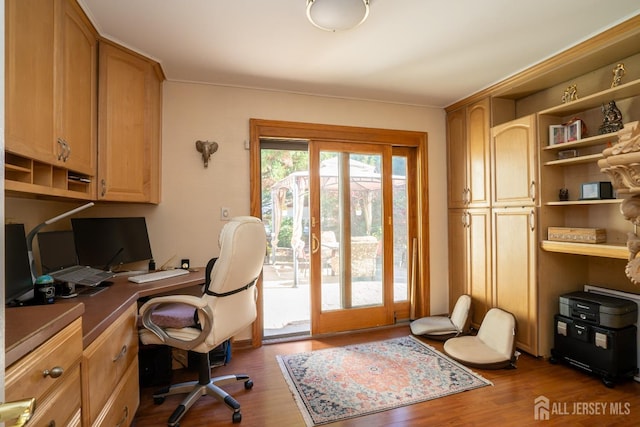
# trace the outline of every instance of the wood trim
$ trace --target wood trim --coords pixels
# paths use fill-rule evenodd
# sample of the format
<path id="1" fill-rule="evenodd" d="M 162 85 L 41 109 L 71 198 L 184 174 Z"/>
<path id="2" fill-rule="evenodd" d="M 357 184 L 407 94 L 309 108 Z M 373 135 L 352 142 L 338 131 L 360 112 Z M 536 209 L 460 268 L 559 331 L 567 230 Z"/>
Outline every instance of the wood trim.
<path id="1" fill-rule="evenodd" d="M 594 36 L 548 59 L 534 65 L 516 74 L 490 86 L 445 108 L 447 113 L 488 96 L 501 96 L 507 98 L 524 96 L 558 84 L 573 77 L 601 67 L 636 53 L 640 44 L 640 14 L 616 26 Z"/>
<path id="2" fill-rule="evenodd" d="M 428 160 L 428 134 L 424 132 L 321 124 L 313 123 L 269 120 L 250 118 L 250 171 L 260 171 L 260 138 L 273 138 L 298 140 L 303 139 L 317 139 L 326 141 L 379 143 L 390 144 L 394 146 L 415 147 L 417 151 L 417 189 L 416 211 L 417 223 L 416 233 L 418 240 L 418 278 L 416 282 L 421 284 L 421 293 L 416 302 L 418 309 L 415 316 L 422 317 L 430 313 L 429 219 Z M 250 214 L 261 219 L 261 177 L 252 175 L 250 179 Z M 263 325 L 262 320 L 262 293 L 258 291 L 258 317 L 252 327 L 252 346 L 257 347 L 261 346 Z M 262 290 L 262 279 L 258 283 L 258 289 Z"/>

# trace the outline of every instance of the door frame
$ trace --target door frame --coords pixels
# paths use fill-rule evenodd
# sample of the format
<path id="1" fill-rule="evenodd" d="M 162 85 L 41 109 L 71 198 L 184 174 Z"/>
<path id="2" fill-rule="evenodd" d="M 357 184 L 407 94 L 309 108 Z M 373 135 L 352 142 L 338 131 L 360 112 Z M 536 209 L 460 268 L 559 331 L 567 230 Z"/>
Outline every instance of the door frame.
<path id="1" fill-rule="evenodd" d="M 429 315 L 430 274 L 429 257 L 429 223 L 427 149 L 428 134 L 423 132 L 346 126 L 258 119 L 250 118 L 250 215 L 262 218 L 260 138 L 270 138 L 300 140 L 313 140 L 336 141 L 351 143 L 384 144 L 402 147 L 415 147 L 417 156 L 417 193 L 414 214 L 416 218 L 417 253 L 414 258 L 417 264 L 415 282 L 421 284 L 421 292 L 415 294 L 413 300 L 414 306 L 412 310 L 417 318 Z M 259 347 L 262 343 L 263 315 L 262 279 L 258 284 L 257 317 L 252 329 L 252 346 Z"/>

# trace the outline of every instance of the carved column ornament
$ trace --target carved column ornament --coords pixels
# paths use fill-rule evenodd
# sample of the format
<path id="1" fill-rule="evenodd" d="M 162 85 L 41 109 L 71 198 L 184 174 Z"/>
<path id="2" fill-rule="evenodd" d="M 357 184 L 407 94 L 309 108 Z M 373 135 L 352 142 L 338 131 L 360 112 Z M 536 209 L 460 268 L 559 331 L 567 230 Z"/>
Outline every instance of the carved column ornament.
<path id="1" fill-rule="evenodd" d="M 640 223 L 640 122 L 636 121 L 626 124 L 622 130 L 618 131 L 618 142 L 613 146 L 603 150 L 604 159 L 597 161 L 601 171 L 609 176 L 613 187 L 619 195 L 631 195 L 621 203 L 621 212 L 625 219 L 629 221 L 634 225 L 634 230 Z M 628 278 L 635 284 L 640 284 L 640 258 L 635 257 L 640 251 L 640 239 L 635 232 L 629 232 L 628 236 L 627 245 L 630 253 L 625 272 Z"/>

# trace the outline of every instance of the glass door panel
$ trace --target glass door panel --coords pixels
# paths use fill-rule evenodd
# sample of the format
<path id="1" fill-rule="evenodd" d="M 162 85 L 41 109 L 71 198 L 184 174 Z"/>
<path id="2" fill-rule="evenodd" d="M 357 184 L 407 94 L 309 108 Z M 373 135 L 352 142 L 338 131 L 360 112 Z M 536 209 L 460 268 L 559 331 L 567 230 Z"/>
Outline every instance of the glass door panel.
<path id="1" fill-rule="evenodd" d="M 378 146 L 358 146 L 358 151 L 343 144 L 312 142 L 311 159 L 312 169 L 316 167 L 317 173 L 311 173 L 311 195 L 317 194 L 317 210 L 315 215 L 312 204 L 312 269 L 317 286 L 312 301 L 314 308 L 312 334 L 354 329 L 389 324 L 393 321 L 391 287 L 385 288 L 384 252 L 383 247 L 385 209 L 384 196 L 390 181 L 383 172 L 391 164 L 390 149 Z M 389 160 L 385 162 L 385 151 Z"/>

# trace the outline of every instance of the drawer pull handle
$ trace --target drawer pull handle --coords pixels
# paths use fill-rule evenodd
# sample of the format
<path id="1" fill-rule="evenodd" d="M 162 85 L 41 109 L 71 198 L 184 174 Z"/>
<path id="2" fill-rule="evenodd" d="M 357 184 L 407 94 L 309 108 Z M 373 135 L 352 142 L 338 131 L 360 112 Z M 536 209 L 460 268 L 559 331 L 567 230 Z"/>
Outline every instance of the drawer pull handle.
<path id="1" fill-rule="evenodd" d="M 111 361 L 116 362 L 123 357 L 127 352 L 127 345 L 123 345 L 122 349 L 121 350 L 115 357 L 115 358 Z"/>
<path id="2" fill-rule="evenodd" d="M 48 425 L 50 427 L 55 427 L 56 425 L 56 424 L 55 420 L 51 420 Z"/>
<path id="3" fill-rule="evenodd" d="M 54 379 L 59 377 L 64 373 L 64 369 L 61 367 L 56 366 L 50 370 L 47 369 L 43 371 L 43 376 L 45 377 L 49 376 Z"/>
<path id="4" fill-rule="evenodd" d="M 116 426 L 117 427 L 119 427 L 124 426 L 128 418 L 128 406 L 125 406 L 124 409 L 123 418 L 122 416 L 121 422 L 120 420 Z"/>

